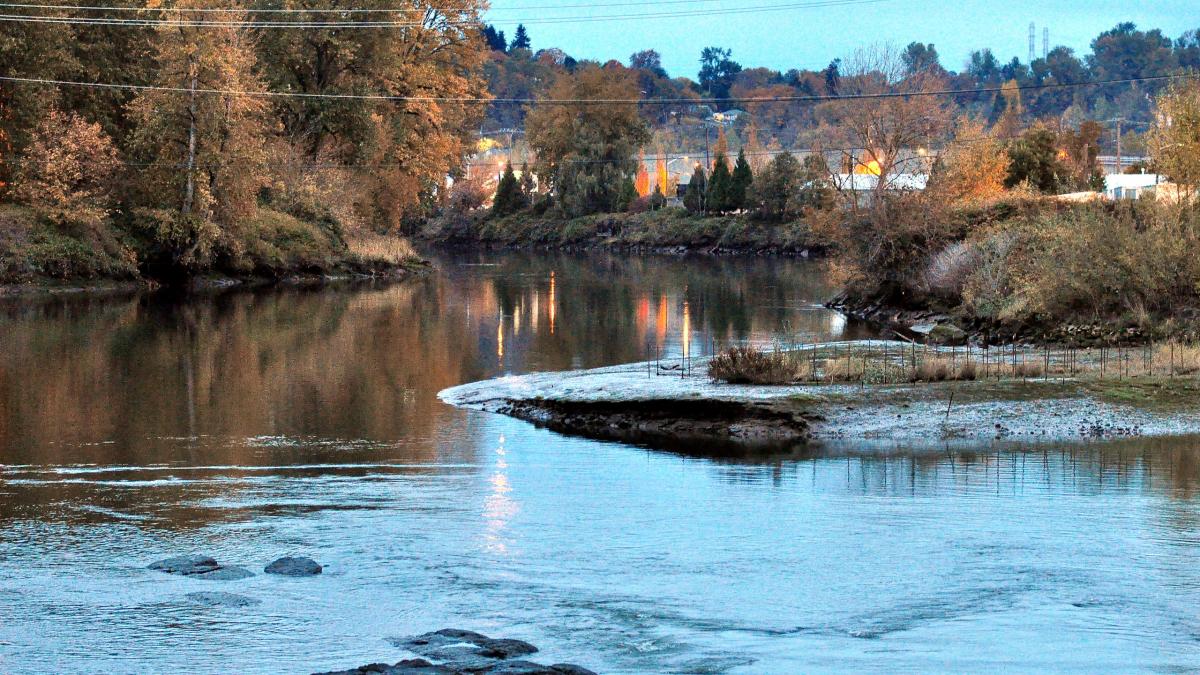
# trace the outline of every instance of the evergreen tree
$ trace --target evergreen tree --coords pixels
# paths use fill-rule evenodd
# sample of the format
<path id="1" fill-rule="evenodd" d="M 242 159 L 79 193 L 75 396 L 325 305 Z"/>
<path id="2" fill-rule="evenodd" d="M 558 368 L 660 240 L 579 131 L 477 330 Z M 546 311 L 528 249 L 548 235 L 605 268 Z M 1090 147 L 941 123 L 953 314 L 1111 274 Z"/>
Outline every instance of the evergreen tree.
<path id="1" fill-rule="evenodd" d="M 490 49 L 494 51 L 504 52 L 507 51 L 507 43 L 504 31 L 497 31 L 494 26 L 489 24 L 482 31 L 484 39 Z"/>
<path id="2" fill-rule="evenodd" d="M 708 185 L 706 199 L 707 211 L 720 214 L 730 210 L 732 185 L 732 176 L 729 169 L 727 159 L 723 153 L 717 153 L 715 163 Z"/>
<path id="3" fill-rule="evenodd" d="M 750 200 L 758 216 L 765 220 L 777 222 L 785 220 L 798 212 L 797 199 L 803 187 L 803 169 L 794 156 L 785 152 L 775 157 L 755 178 L 750 195 Z"/>
<path id="4" fill-rule="evenodd" d="M 531 50 L 531 42 L 526 29 L 522 23 L 518 27 L 515 35 L 509 48 L 510 52 L 518 50 Z"/>
<path id="5" fill-rule="evenodd" d="M 707 188 L 707 181 L 705 172 L 702 167 L 697 166 L 685 193 L 684 200 L 684 204 L 688 211 L 694 214 L 699 213 L 704 213 L 705 207 Z"/>
<path id="6" fill-rule="evenodd" d="M 663 208 L 666 204 L 667 200 L 660 187 L 656 185 L 653 195 L 650 198 L 650 205 L 652 210 L 658 210 Z"/>
<path id="7" fill-rule="evenodd" d="M 732 176 L 729 193 L 729 210 L 734 211 L 745 209 L 747 205 L 747 193 L 753 182 L 753 172 L 743 149 L 739 150 L 738 157 Z"/>
<path id="8" fill-rule="evenodd" d="M 510 162 L 509 161 L 499 181 L 493 203 L 492 215 L 499 217 L 518 212 L 523 207 L 521 189 Z"/>
<path id="9" fill-rule="evenodd" d="M 535 195 L 536 189 L 532 173 L 527 162 L 522 164 L 520 183 L 520 191 L 523 202 L 523 206 L 527 206 L 531 204 Z"/>
<path id="10" fill-rule="evenodd" d="M 634 179 L 630 177 L 626 177 L 622 182 L 615 203 L 615 210 L 619 212 L 624 212 L 629 210 L 639 197 Z"/>
<path id="11" fill-rule="evenodd" d="M 1038 127 L 1028 131 L 1009 148 L 1010 166 L 1005 186 L 1011 189 L 1026 181 L 1034 188 L 1045 194 L 1056 194 L 1060 191 L 1067 179 L 1067 170 L 1059 159 L 1059 151 L 1054 132 L 1043 127 Z"/>

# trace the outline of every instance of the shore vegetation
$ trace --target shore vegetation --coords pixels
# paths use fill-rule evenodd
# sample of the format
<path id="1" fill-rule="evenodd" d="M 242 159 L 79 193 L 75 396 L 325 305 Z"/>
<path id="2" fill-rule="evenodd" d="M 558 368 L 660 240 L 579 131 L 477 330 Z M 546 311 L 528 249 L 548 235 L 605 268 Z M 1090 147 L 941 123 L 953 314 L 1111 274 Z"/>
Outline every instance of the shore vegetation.
<path id="1" fill-rule="evenodd" d="M 0 44 L 0 61 L 12 66 L 5 74 L 25 79 L 0 85 L 0 284 L 44 279 L 151 278 L 170 280 L 213 274 L 273 277 L 309 273 L 378 273 L 401 262 L 402 245 L 381 247 L 377 237 L 395 235 L 433 211 L 447 176 L 460 173 L 475 144 L 483 106 L 451 101 L 487 98 L 482 66 L 488 50 L 475 26 L 484 7 L 480 2 L 427 0 L 413 7 L 423 16 L 420 30 L 257 30 L 249 4 L 240 12 L 212 0 L 181 0 L 165 8 L 151 2 L 158 25 L 131 27 L 67 21 L 66 12 L 49 11 L 51 21 L 14 23 Z M 210 25 L 186 21 L 200 11 L 221 10 L 222 22 Z M 90 83 L 103 74 L 101 86 L 50 86 L 45 81 Z M 336 9 L 336 3 L 318 0 L 305 5 L 314 11 Z M 300 14 L 299 22 L 320 21 L 321 13 Z M 362 257 L 357 251 L 384 249 L 386 255 Z M 356 92 L 378 94 L 374 97 L 326 97 Z"/>

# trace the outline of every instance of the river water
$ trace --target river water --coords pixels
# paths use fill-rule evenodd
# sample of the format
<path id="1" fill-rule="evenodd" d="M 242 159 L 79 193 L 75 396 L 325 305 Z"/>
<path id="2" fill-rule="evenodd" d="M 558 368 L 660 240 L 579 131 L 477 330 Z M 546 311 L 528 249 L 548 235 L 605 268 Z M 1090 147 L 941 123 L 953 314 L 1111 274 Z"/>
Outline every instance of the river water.
<path id="1" fill-rule="evenodd" d="M 708 351 L 716 341 L 843 339 L 870 335 L 818 306 L 832 292 L 820 265 L 797 261 L 442 254 L 434 276 L 398 285 L 230 292 L 196 297 L 9 299 L 0 304 L 0 672 L 308 672 L 404 658 L 387 640 L 449 626 L 528 640 L 542 647 L 541 662 L 574 661 L 604 673 L 1060 670 L 1197 670 L 1200 661 L 1200 440 L 1128 441 L 1112 444 L 864 453 L 834 448 L 767 457 L 695 457 L 559 436 L 515 420 L 449 408 L 435 398 L 442 388 L 507 373 L 582 368 Z M 328 567 L 321 577 L 207 583 L 145 570 L 154 559 L 200 552 L 256 570 L 285 553 L 311 555 Z M 216 589 L 258 600 L 254 607 L 204 606 L 187 594 Z"/>

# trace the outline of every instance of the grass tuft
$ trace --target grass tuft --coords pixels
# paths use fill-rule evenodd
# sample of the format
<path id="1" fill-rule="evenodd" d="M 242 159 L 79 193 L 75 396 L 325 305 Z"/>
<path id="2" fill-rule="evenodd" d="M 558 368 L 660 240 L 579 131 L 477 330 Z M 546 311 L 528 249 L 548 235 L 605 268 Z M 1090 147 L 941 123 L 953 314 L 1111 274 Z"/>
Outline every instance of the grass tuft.
<path id="1" fill-rule="evenodd" d="M 754 347 L 735 347 L 726 350 L 712 359 L 709 365 L 709 374 L 712 379 L 732 384 L 775 385 L 793 384 L 806 376 L 806 369 L 803 362 L 793 353 L 781 351 L 768 352 Z"/>

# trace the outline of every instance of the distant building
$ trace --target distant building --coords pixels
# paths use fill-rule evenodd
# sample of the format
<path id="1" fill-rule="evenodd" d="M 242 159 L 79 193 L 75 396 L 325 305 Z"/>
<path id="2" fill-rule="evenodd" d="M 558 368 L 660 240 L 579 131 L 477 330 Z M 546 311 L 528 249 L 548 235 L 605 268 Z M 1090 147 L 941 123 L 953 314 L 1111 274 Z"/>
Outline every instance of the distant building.
<path id="1" fill-rule="evenodd" d="M 925 174 L 914 174 L 908 173 L 892 174 L 885 179 L 877 175 L 866 173 L 856 173 L 852 174 L 842 173 L 830 177 L 834 188 L 843 192 L 851 192 L 865 196 L 872 195 L 877 191 L 881 180 L 885 180 L 884 191 L 895 192 L 924 191 L 928 184 L 929 176 Z"/>
<path id="2" fill-rule="evenodd" d="M 1119 157 L 1115 155 L 1100 155 L 1097 160 L 1102 170 L 1105 174 L 1118 174 L 1123 172 L 1131 167 L 1139 165 L 1146 165 L 1150 163 L 1150 158 L 1145 156 L 1139 156 L 1123 155 Z"/>
<path id="3" fill-rule="evenodd" d="M 749 115 L 748 111 L 737 109 L 732 109 L 727 111 L 714 113 L 711 118 L 713 122 L 725 126 L 732 126 L 740 119 Z"/>
<path id="4" fill-rule="evenodd" d="M 1156 174 L 1110 174 L 1105 176 L 1105 196 L 1109 199 L 1115 200 L 1130 199 L 1136 199 L 1147 193 L 1152 191 L 1158 186 L 1166 182 L 1165 178 Z"/>

